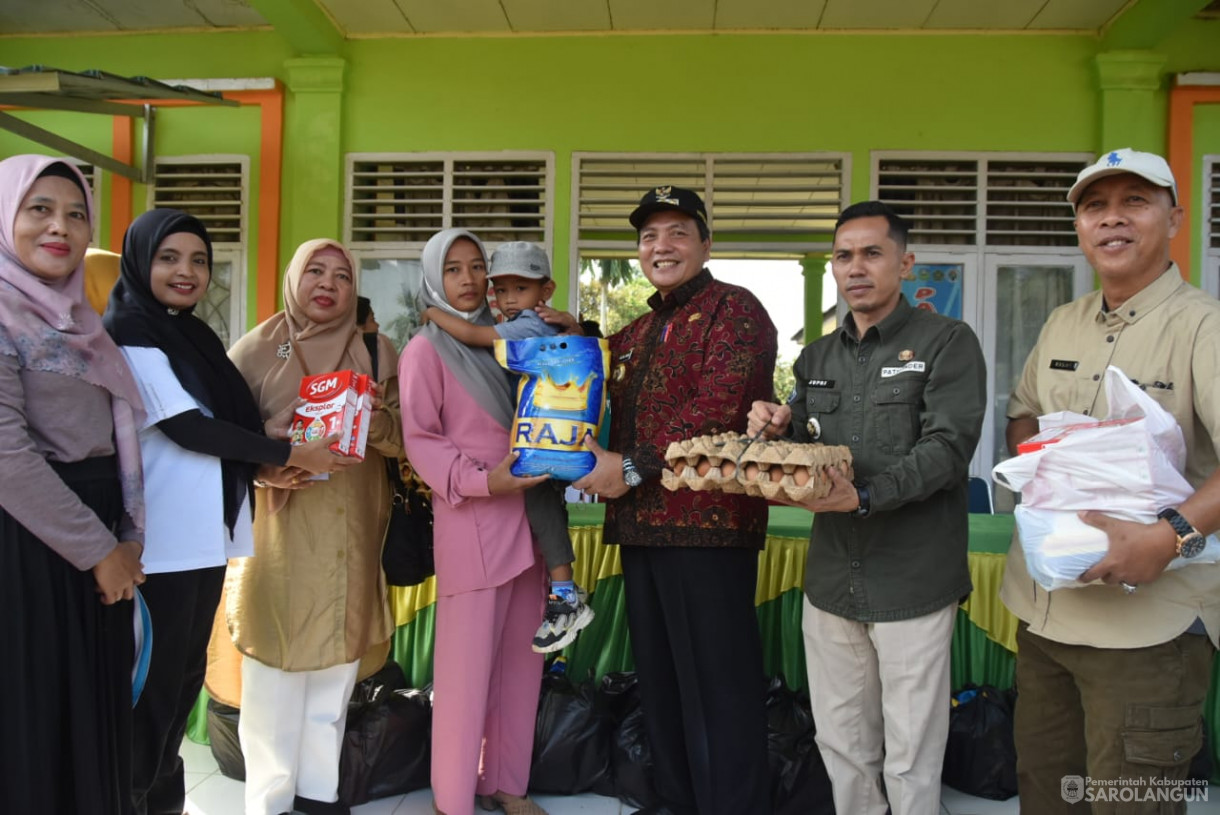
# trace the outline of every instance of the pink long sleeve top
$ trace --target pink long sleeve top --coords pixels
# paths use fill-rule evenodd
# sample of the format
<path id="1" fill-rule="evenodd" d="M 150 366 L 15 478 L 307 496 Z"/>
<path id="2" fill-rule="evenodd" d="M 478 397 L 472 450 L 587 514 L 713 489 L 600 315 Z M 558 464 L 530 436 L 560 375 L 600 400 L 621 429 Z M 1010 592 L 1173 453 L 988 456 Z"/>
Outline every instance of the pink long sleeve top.
<path id="1" fill-rule="evenodd" d="M 521 493 L 491 496 L 488 490 L 487 475 L 509 452 L 509 434 L 472 397 L 444 364 L 430 341 L 418 335 L 408 343 L 398 363 L 404 445 L 409 462 L 433 491 L 435 565 L 438 595 L 445 596 L 502 585 L 532 566 L 537 556 Z"/>

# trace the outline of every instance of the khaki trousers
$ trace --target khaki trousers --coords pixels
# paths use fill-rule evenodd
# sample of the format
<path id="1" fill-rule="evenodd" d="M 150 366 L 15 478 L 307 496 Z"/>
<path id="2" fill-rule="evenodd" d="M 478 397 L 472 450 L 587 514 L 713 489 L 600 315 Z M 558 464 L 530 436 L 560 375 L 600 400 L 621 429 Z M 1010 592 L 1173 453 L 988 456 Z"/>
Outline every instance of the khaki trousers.
<path id="1" fill-rule="evenodd" d="M 950 649 L 957 604 L 914 619 L 882 623 L 860 623 L 819 610 L 805 598 L 802 625 L 817 744 L 831 780 L 836 812 L 857 815 L 885 815 L 888 806 L 893 815 L 935 815 L 940 812 L 941 773 L 947 736 L 950 701 Z"/>
<path id="2" fill-rule="evenodd" d="M 1184 634 L 1161 645 L 1131 649 L 1105 649 L 1058 643 L 1030 633 L 1025 622 L 1018 627 L 1016 681 L 1019 693 L 1015 714 L 1019 796 L 1022 815 L 1141 814 L 1168 815 L 1187 812 L 1186 800 L 1160 801 L 1147 793 L 1157 787 L 1168 788 L 1164 781 L 1185 779 L 1192 759 L 1201 744 L 1201 713 L 1210 682 L 1214 649 L 1207 636 Z M 1101 791 L 1098 785 L 1086 800 L 1087 784 L 1072 777 L 1097 779 L 1114 790 Z M 1124 787 L 1144 800 L 1120 800 Z M 1120 780 L 1147 779 L 1139 784 L 1115 784 Z M 1092 800 L 1091 810 L 1077 802 Z M 1182 796 L 1193 791 L 1182 787 Z"/>

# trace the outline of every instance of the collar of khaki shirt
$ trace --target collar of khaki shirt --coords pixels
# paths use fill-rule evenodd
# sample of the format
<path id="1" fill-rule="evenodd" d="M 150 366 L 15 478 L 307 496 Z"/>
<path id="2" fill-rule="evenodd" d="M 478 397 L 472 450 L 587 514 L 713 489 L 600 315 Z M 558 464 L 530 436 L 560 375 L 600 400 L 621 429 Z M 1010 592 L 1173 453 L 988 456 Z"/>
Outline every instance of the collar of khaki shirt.
<path id="1" fill-rule="evenodd" d="M 1152 311 L 1174 293 L 1180 286 L 1185 284 L 1176 263 L 1171 262 L 1170 266 L 1157 278 L 1126 301 L 1120 309 L 1105 311 L 1104 297 L 1099 297 L 1099 308 L 1094 318 L 1096 322 L 1111 325 L 1120 322 L 1133 324 Z"/>

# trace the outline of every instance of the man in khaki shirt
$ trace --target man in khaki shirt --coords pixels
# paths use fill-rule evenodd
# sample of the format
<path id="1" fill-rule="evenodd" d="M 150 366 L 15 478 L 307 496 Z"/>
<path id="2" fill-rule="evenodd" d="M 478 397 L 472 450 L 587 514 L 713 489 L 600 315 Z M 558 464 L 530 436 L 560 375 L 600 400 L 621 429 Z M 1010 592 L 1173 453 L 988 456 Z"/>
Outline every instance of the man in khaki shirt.
<path id="1" fill-rule="evenodd" d="M 1021 693 L 1016 715 L 1019 790 L 1022 813 L 1079 812 L 1071 806 L 1079 800 L 1092 801 L 1092 813 L 1115 812 L 1121 787 L 1128 787 L 1122 812 L 1184 812 L 1194 790 L 1179 784 L 1170 803 L 1154 801 L 1157 779 L 1183 779 L 1201 741 L 1200 719 L 1220 627 L 1220 564 L 1196 564 L 1165 572 L 1174 556 L 1195 554 L 1200 542 L 1193 532 L 1212 533 L 1220 526 L 1220 302 L 1184 282 L 1169 256 L 1170 241 L 1181 225 L 1182 213 L 1170 168 L 1160 156 L 1126 149 L 1110 152 L 1081 172 L 1070 193 L 1080 247 L 1100 278 L 1100 289 L 1053 311 L 1027 361 L 1008 408 L 1007 442 L 1010 451 L 1038 431 L 1037 416 L 1065 409 L 1103 418 L 1108 412 L 1103 385 L 1106 366 L 1114 364 L 1179 420 L 1187 446 L 1185 477 L 1198 491 L 1178 507 L 1166 507 L 1156 523 L 1142 524 L 1114 519 L 1101 506 L 1081 517 L 1109 536 L 1109 554 L 1080 577 L 1082 584 L 1099 580 L 1104 584 L 1045 592 L 1030 579 L 1018 542 L 1010 550 L 1000 597 L 1020 620 L 1016 680 Z"/>

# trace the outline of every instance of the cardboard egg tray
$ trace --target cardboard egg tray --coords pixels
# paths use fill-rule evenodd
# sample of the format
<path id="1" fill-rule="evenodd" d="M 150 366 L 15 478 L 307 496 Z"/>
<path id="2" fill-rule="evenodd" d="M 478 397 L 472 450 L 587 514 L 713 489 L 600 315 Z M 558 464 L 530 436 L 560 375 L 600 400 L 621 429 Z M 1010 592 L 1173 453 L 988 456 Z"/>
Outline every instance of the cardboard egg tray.
<path id="1" fill-rule="evenodd" d="M 664 455 L 669 469 L 662 471 L 662 484 L 668 489 L 716 490 L 765 498 L 798 501 L 825 497 L 830 491 L 833 483 L 825 471 L 826 466 L 836 465 L 850 480 L 852 474 L 850 449 L 845 446 L 830 446 L 817 443 L 804 444 L 783 440 L 759 440 L 750 444 L 747 435 L 729 432 L 672 442 Z"/>

